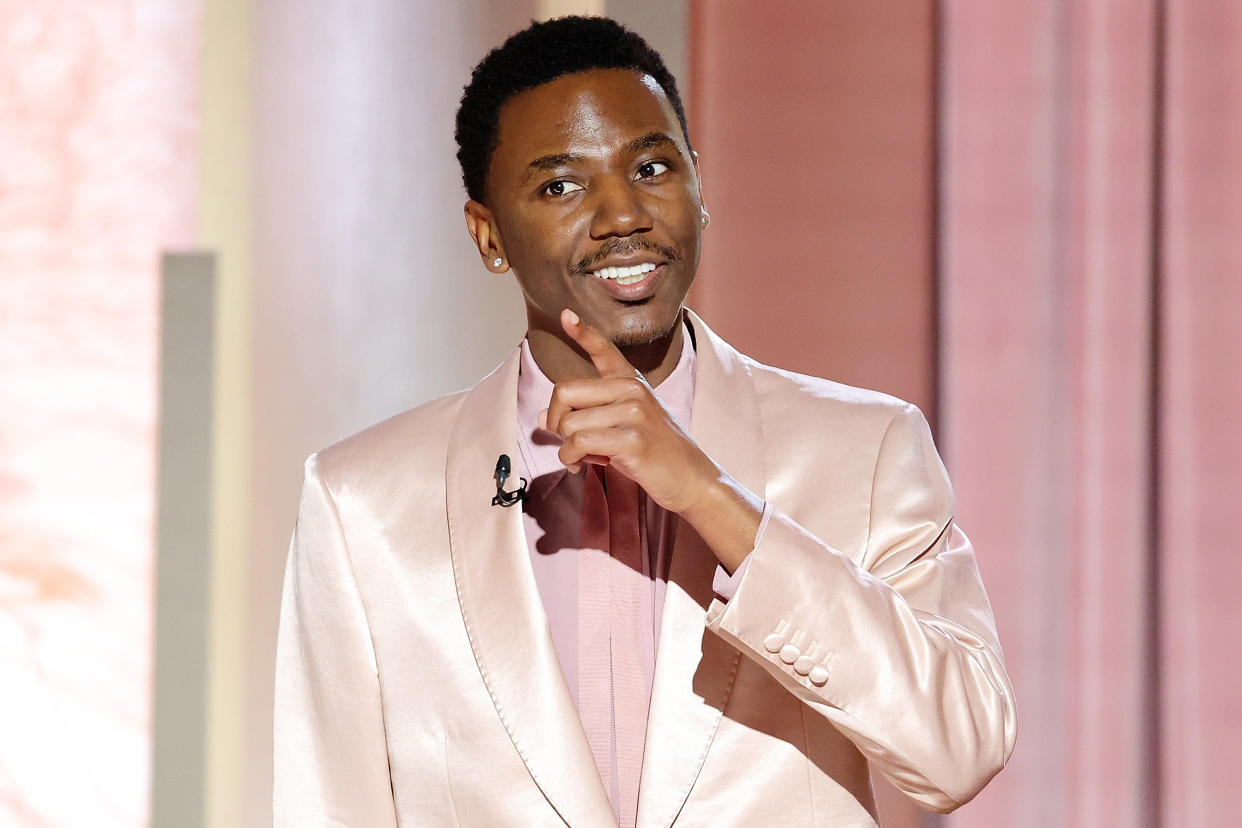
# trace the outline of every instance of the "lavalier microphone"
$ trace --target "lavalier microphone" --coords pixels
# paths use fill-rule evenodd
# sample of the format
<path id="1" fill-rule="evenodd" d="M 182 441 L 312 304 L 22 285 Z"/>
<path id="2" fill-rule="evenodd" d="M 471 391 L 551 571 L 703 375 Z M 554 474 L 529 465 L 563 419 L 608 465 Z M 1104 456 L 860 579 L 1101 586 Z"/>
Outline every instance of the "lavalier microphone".
<path id="1" fill-rule="evenodd" d="M 494 475 L 497 485 L 497 491 L 491 502 L 493 506 L 509 507 L 524 500 L 526 495 L 527 483 L 526 478 L 520 478 L 521 484 L 518 489 L 511 491 L 505 491 L 504 486 L 511 473 L 511 462 L 509 456 L 505 454 L 500 454 L 495 469 Z"/>

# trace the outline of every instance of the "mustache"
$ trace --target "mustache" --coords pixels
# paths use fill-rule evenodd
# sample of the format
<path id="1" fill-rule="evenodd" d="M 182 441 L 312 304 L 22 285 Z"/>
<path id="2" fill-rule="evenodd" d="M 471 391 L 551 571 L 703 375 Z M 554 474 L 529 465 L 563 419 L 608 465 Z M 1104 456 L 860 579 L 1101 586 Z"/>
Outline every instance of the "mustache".
<path id="1" fill-rule="evenodd" d="M 614 238 L 604 242 L 599 249 L 581 259 L 571 267 L 571 271 L 578 274 L 585 274 L 595 269 L 595 265 L 611 256 L 631 254 L 640 251 L 652 252 L 658 254 L 670 263 L 680 261 L 681 257 L 680 252 L 675 248 L 646 238 L 632 239 Z"/>

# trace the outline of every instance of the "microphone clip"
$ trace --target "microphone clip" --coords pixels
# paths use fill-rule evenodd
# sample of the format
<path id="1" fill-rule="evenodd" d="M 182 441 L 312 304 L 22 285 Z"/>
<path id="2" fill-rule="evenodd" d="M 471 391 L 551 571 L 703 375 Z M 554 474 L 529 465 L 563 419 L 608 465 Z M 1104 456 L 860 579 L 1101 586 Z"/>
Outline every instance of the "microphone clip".
<path id="1" fill-rule="evenodd" d="M 505 454 L 501 454 L 498 459 L 494 474 L 497 485 L 496 495 L 492 498 L 491 505 L 496 506 L 509 507 L 523 501 L 526 496 L 527 482 L 525 478 L 520 478 L 521 484 L 518 489 L 511 491 L 505 491 L 504 486 L 511 473 L 511 464 L 509 456 Z"/>

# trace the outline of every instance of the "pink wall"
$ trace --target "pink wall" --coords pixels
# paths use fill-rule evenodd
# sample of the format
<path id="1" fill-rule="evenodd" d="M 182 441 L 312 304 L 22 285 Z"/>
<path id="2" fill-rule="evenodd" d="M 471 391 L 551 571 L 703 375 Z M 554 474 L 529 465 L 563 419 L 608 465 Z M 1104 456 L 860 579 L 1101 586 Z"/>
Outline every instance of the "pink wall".
<path id="1" fill-rule="evenodd" d="M 691 140 L 700 153 L 706 203 L 712 215 L 693 304 L 718 331 L 748 354 L 782 367 L 886 391 L 910 399 L 934 417 L 933 152 L 933 20 L 931 4 L 727 2 L 691 2 Z"/>

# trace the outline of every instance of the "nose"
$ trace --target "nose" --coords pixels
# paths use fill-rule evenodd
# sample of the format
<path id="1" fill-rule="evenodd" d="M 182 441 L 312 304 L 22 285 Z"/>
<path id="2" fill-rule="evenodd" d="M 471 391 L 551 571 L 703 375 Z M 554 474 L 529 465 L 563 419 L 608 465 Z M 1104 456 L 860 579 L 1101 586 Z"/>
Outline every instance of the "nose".
<path id="1" fill-rule="evenodd" d="M 590 232 L 592 237 L 597 240 L 613 236 L 624 237 L 634 233 L 652 229 L 652 216 L 645 202 L 644 194 L 629 181 L 611 177 L 597 182 L 593 188 L 595 199 L 594 211 Z"/>

